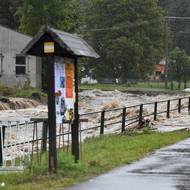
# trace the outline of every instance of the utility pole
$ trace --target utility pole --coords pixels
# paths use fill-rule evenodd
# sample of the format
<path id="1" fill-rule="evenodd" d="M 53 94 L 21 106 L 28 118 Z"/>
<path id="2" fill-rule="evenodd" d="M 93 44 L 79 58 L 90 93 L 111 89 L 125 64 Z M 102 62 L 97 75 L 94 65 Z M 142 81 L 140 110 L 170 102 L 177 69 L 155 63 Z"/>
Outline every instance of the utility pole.
<path id="1" fill-rule="evenodd" d="M 168 43 L 168 17 L 166 17 L 165 20 L 165 58 L 166 56 L 165 60 L 166 58 L 165 63 L 165 87 L 167 90 L 168 86 L 168 70 L 169 56 L 169 50 L 168 46 L 169 48 Z"/>

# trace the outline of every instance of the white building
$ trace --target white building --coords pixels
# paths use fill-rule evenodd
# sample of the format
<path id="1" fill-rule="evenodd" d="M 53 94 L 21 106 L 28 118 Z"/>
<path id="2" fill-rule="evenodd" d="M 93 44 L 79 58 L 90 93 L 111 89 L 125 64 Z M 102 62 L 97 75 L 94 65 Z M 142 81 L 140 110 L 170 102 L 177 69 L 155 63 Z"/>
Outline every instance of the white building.
<path id="1" fill-rule="evenodd" d="M 30 86 L 40 88 L 41 86 L 41 59 L 37 57 L 31 56 L 26 56 L 19 54 L 32 38 L 31 37 L 10 29 L 2 26 L 0 24 L 0 83 L 10 87 L 19 87 Z"/>

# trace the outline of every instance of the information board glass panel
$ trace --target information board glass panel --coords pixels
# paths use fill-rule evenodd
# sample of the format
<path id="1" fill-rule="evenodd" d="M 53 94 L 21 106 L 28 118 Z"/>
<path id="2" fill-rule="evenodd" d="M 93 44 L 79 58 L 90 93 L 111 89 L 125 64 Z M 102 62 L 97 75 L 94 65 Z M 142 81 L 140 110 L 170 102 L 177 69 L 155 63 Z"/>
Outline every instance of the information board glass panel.
<path id="1" fill-rule="evenodd" d="M 56 115 L 56 123 L 59 124 L 60 124 L 66 121 L 70 121 L 73 120 L 74 106 L 75 99 L 74 86 L 74 60 L 66 58 L 56 57 L 55 58 L 55 95 Z"/>

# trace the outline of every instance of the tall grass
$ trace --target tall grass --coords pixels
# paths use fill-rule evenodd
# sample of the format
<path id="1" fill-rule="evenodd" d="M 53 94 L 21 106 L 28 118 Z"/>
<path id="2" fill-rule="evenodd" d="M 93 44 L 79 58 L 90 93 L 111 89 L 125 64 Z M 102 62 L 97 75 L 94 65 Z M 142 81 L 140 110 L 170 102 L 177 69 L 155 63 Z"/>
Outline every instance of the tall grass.
<path id="1" fill-rule="evenodd" d="M 162 133 L 152 132 L 148 132 L 140 134 L 131 134 L 113 135 L 103 136 L 99 138 L 90 138 L 86 140 L 82 146 L 83 154 L 82 160 L 75 164 L 73 158 L 70 154 L 66 154 L 63 150 L 58 150 L 58 171 L 56 175 L 49 175 L 48 170 L 48 153 L 43 153 L 41 159 L 41 163 L 38 163 L 37 158 L 34 157 L 32 168 L 29 163 L 25 162 L 26 166 L 24 173 L 8 174 L 0 175 L 0 183 L 4 181 L 6 185 L 4 189 L 11 190 L 51 190 L 60 189 L 65 186 L 73 184 L 77 182 L 105 172 L 110 170 L 115 167 L 125 165 L 136 161 L 157 149 L 161 148 L 161 147 L 175 143 L 186 138 L 190 137 L 190 133 L 187 131 L 176 131 L 174 132 Z"/>

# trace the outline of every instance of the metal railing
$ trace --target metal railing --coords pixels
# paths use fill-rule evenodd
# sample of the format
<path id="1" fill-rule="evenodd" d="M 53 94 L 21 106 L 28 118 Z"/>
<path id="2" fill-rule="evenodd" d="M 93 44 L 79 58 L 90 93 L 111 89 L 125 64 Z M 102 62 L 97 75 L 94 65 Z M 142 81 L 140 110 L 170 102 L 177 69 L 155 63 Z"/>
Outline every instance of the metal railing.
<path id="1" fill-rule="evenodd" d="M 80 147 L 80 153 L 82 158 L 82 141 L 88 137 L 96 136 L 113 133 L 123 133 L 127 130 L 125 129 L 135 126 L 141 127 L 146 124 L 146 120 L 152 120 L 156 121 L 160 118 L 169 118 L 175 111 L 177 114 L 183 112 L 190 113 L 190 97 L 182 97 L 178 98 L 153 102 L 125 107 L 99 111 L 88 113 L 80 114 L 80 127 L 79 131 Z M 33 163 L 34 157 L 37 158 L 37 163 L 40 163 L 41 159 L 41 154 L 47 151 L 49 147 L 48 126 L 47 119 L 40 119 L 29 122 L 20 123 L 18 122 L 10 122 L 4 123 L 0 122 L 0 165 L 3 167 L 22 168 L 26 160 L 32 165 Z M 70 152 L 71 136 L 71 123 L 65 123 L 57 126 L 57 148 L 65 151 Z"/>
<path id="2" fill-rule="evenodd" d="M 132 125 L 141 126 L 145 122 L 146 118 L 151 118 L 149 119 L 156 121 L 159 117 L 161 114 L 163 118 L 165 113 L 165 118 L 170 118 L 171 114 L 176 111 L 177 113 L 181 113 L 182 111 L 183 110 L 187 108 L 187 113 L 190 113 L 190 97 L 182 97 L 178 98 L 146 103 L 120 108 L 111 109 L 82 114 L 80 114 L 80 118 L 85 118 L 89 120 L 89 122 L 84 126 L 87 126 L 82 129 L 82 131 L 86 131 L 94 129 L 99 129 L 101 135 L 104 134 L 105 130 L 106 127 L 116 125 L 120 125 L 120 127 L 119 127 L 122 133 L 124 132 L 126 128 L 131 126 Z M 95 118 L 99 117 L 99 122 L 96 122 L 96 124 L 92 124 L 93 118 L 94 117 Z M 90 128 L 88 127 L 88 123 L 89 123 Z"/>
<path id="3" fill-rule="evenodd" d="M 0 122 L 0 170 L 13 171 L 18 170 L 22 170 L 25 164 L 26 163 L 32 166 L 34 163 L 34 157 L 36 162 L 40 164 L 42 153 L 47 151 L 49 147 L 48 124 L 46 119 L 38 120 L 38 121 L 26 122 L 3 122 L 5 123 Z M 63 126 L 62 124 L 57 126 L 57 148 L 59 149 L 65 147 L 69 153 L 69 146 L 71 142 L 71 134 L 70 125 L 68 122 L 67 126 Z"/>

